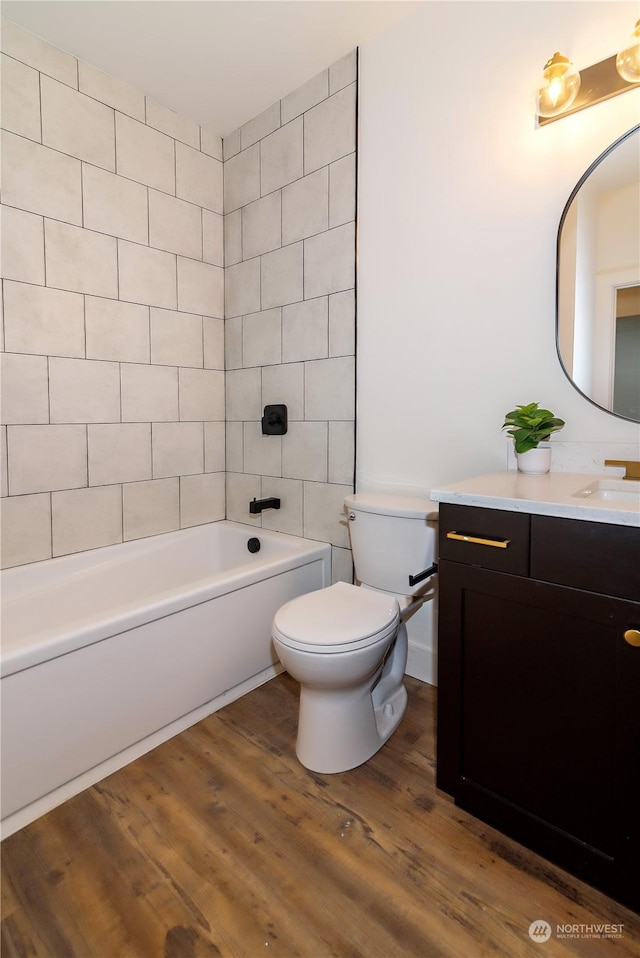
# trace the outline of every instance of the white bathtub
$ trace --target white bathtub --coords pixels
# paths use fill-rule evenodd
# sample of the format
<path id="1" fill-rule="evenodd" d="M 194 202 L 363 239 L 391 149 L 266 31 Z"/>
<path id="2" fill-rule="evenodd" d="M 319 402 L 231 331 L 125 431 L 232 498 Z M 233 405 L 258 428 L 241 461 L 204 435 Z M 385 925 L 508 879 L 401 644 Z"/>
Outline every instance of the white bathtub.
<path id="1" fill-rule="evenodd" d="M 1 698 L 2 702 L 2 838 L 281 671 L 271 644 L 271 619 L 281 604 L 296 596 L 330 584 L 330 545 L 221 520 L 210 524 L 3 571 L 0 575 L 2 598 Z M 262 549 L 252 555 L 246 546 L 251 537 L 259 537 Z"/>

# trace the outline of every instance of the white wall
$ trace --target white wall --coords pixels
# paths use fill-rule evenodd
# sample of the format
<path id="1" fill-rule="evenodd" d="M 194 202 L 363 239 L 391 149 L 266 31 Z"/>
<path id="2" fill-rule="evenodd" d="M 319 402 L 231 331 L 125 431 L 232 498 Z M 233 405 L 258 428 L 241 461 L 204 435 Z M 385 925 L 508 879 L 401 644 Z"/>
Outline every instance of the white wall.
<path id="1" fill-rule="evenodd" d="M 540 401 L 568 422 L 560 436 L 566 449 L 589 449 L 594 462 L 622 449 L 636 449 L 639 427 L 600 411 L 577 394 L 562 372 L 555 350 L 555 252 L 558 223 L 570 191 L 590 164 L 610 143 L 640 120 L 640 91 L 636 90 L 541 128 L 535 128 L 532 89 L 546 59 L 559 49 L 581 68 L 612 55 L 638 19 L 634 2 L 433 2 L 361 48 L 359 171 L 358 288 L 358 487 L 424 492 L 434 485 L 505 468 L 507 441 L 500 430 L 504 413 L 516 403 Z"/>

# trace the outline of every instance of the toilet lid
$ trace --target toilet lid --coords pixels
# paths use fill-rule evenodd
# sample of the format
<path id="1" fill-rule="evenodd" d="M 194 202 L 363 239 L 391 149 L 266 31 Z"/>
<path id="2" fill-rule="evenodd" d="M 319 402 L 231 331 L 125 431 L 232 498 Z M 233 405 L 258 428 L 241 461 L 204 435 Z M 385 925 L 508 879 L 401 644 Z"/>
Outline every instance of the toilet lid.
<path id="1" fill-rule="evenodd" d="M 280 608 L 274 618 L 274 635 L 286 644 L 290 643 L 336 651 L 346 650 L 346 646 L 371 644 L 382 637 L 382 633 L 394 631 L 399 619 L 399 606 L 394 596 L 368 590 L 339 581 L 330 587 L 306 594 L 290 601 Z"/>

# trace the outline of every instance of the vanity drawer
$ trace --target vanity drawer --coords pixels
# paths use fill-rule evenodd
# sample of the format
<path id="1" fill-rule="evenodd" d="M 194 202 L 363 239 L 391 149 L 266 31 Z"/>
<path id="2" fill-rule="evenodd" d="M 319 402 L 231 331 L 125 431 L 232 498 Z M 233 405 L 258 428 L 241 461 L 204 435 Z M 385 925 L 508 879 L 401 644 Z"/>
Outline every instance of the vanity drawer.
<path id="1" fill-rule="evenodd" d="M 640 529 L 630 527 L 570 519 L 535 516 L 531 516 L 531 576 L 537 579 L 591 592 L 640 601 Z"/>
<path id="2" fill-rule="evenodd" d="M 440 558 L 496 571 L 500 571 L 522 576 L 529 575 L 529 555 L 530 515 L 520 513 L 446 503 L 441 503 L 439 513 L 439 528 L 440 532 L 439 551 Z"/>

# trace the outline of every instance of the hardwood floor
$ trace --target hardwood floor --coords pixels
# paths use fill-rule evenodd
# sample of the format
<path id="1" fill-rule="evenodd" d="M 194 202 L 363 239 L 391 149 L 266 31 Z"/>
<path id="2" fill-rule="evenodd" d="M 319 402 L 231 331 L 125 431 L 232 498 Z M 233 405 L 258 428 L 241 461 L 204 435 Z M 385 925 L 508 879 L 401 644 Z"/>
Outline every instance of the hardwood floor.
<path id="1" fill-rule="evenodd" d="M 626 958 L 640 954 L 640 925 L 638 916 L 460 810 L 434 786 L 434 689 L 408 678 L 409 707 L 400 729 L 375 757 L 357 770 L 333 776 L 310 773 L 298 764 L 294 751 L 299 687 L 285 674 L 218 712 L 6 839 L 2 846 L 3 880 L 2 958 L 258 958 L 480 958 L 484 956 L 610 956 Z M 622 938 L 558 938 L 557 925 L 623 924 Z M 549 921 L 553 934 L 545 944 L 530 940 L 528 927 L 536 919 Z"/>

